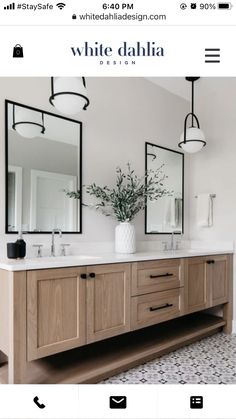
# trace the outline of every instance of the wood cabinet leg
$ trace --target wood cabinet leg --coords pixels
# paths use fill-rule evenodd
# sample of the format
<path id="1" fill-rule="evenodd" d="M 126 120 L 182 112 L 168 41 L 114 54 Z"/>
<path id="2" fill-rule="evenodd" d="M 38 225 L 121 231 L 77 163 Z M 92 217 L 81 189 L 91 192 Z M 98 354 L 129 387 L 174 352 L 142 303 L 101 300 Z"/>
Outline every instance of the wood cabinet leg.
<path id="1" fill-rule="evenodd" d="M 232 331 L 233 309 L 233 255 L 229 255 L 228 258 L 228 269 L 227 273 L 228 279 L 227 277 L 228 285 L 228 291 L 229 301 L 223 307 L 223 318 L 226 322 L 226 324 L 223 329 L 224 332 L 231 335 Z"/>
<path id="2" fill-rule="evenodd" d="M 9 308 L 9 342 L 8 365 L 8 384 L 16 384 L 25 383 L 27 359 L 26 343 L 26 272 L 13 272 L 10 277 L 9 292 L 9 297 L 10 301 Z"/>
<path id="3" fill-rule="evenodd" d="M 226 324 L 223 329 L 223 331 L 227 334 L 231 334 L 232 332 L 232 318 L 231 311 L 232 313 L 231 305 L 232 304 L 228 303 L 224 305 L 223 310 L 223 318 L 226 322 Z"/>

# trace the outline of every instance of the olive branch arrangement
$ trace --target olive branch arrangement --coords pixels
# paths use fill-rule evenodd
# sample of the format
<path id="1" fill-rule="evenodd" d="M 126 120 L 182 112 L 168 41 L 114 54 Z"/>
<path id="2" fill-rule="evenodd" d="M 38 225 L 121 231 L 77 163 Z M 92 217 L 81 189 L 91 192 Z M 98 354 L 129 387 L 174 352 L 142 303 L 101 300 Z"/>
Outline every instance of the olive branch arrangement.
<path id="1" fill-rule="evenodd" d="M 145 172 L 144 176 L 140 177 L 137 176 L 129 163 L 128 162 L 126 172 L 123 172 L 121 168 L 117 166 L 116 173 L 116 182 L 115 187 L 99 186 L 96 183 L 86 186 L 86 192 L 91 196 L 93 196 L 99 201 L 95 204 L 83 205 L 94 208 L 106 216 L 114 217 L 118 222 L 131 222 L 139 212 L 145 208 L 147 200 L 154 201 L 167 195 L 171 195 L 173 193 L 164 187 L 164 182 L 167 177 L 162 170 L 164 165 L 164 164 L 155 170 L 149 170 Z M 66 195 L 71 198 L 80 199 L 81 196 L 80 191 L 72 192 L 65 190 Z"/>

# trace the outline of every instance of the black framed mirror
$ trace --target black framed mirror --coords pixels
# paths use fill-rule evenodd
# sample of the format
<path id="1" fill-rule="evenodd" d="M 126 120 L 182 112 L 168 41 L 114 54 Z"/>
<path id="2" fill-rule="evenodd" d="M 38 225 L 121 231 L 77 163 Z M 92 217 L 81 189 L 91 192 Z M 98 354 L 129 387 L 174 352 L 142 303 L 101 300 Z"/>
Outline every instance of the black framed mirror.
<path id="1" fill-rule="evenodd" d="M 82 122 L 12 101 L 5 100 L 5 136 L 6 170 L 6 233 L 16 233 L 21 229 L 30 233 L 50 233 L 55 228 L 61 229 L 63 233 L 77 234 L 82 232 Z M 71 199 L 66 195 L 65 190 L 80 190 L 81 194 L 80 200 Z"/>
<path id="2" fill-rule="evenodd" d="M 156 170 L 163 165 L 163 172 L 167 177 L 165 180 L 165 188 L 172 192 L 171 194 L 163 197 L 155 201 L 147 201 L 145 209 L 145 234 L 170 234 L 173 232 L 183 234 L 184 232 L 184 154 L 180 152 L 151 143 L 147 142 L 145 144 L 145 170 Z"/>

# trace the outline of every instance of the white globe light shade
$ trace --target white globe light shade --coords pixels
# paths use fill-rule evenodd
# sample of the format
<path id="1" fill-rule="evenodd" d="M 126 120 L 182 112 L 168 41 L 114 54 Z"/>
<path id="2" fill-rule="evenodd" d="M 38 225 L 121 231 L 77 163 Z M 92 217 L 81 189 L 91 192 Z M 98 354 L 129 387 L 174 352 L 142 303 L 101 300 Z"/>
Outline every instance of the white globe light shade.
<path id="1" fill-rule="evenodd" d="M 69 115 L 75 115 L 82 111 L 86 103 L 86 99 L 80 96 L 72 94 L 67 94 L 67 92 L 71 92 L 81 94 L 87 97 L 87 90 L 84 86 L 81 78 L 59 77 L 54 80 L 54 94 L 66 92 L 64 93 L 66 94 L 59 95 L 54 97 L 53 101 L 55 108 L 59 110 L 61 113 Z"/>
<path id="2" fill-rule="evenodd" d="M 205 136 L 203 132 L 200 128 L 195 127 L 191 127 L 186 130 L 186 143 L 184 143 L 184 133 L 182 133 L 180 141 L 181 143 L 181 148 L 185 151 L 189 153 L 194 153 L 198 152 L 203 148 L 205 140 Z"/>
<path id="3" fill-rule="evenodd" d="M 16 126 L 16 130 L 22 137 L 29 138 L 34 138 L 40 135 L 42 130 L 41 128 L 35 125 L 29 124 L 21 124 Z"/>
<path id="4" fill-rule="evenodd" d="M 42 133 L 42 113 L 40 112 L 33 111 L 28 109 L 16 108 L 15 115 L 15 122 L 17 123 L 21 123 L 15 126 L 15 130 L 17 131 L 20 136 L 27 138 L 34 138 L 38 136 Z M 40 125 L 35 125 L 35 124 L 39 124 Z"/>

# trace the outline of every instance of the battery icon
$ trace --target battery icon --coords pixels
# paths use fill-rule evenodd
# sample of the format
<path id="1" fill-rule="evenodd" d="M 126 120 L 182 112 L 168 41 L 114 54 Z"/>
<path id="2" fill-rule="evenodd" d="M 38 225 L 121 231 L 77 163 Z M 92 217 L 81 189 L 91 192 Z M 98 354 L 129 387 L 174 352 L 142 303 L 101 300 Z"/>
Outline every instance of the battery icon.
<path id="1" fill-rule="evenodd" d="M 229 10 L 234 6 L 230 3 L 228 2 L 226 2 L 228 3 L 224 2 L 222 3 L 218 3 L 218 9 Z"/>

